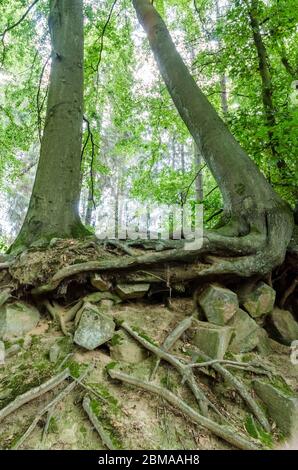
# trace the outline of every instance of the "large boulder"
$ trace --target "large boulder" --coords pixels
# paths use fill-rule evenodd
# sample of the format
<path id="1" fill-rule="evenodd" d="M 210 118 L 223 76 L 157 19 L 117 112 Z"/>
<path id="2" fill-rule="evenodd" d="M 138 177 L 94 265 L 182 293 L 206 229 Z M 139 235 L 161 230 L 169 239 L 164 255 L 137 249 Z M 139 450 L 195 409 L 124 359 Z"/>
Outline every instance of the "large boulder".
<path id="1" fill-rule="evenodd" d="M 124 300 L 140 298 L 144 297 L 145 293 L 146 295 L 149 290 L 150 286 L 151 285 L 146 283 L 132 284 L 125 284 L 119 283 L 116 287 L 116 293 L 118 294 L 120 298 Z"/>
<path id="2" fill-rule="evenodd" d="M 263 401 L 267 408 L 269 415 L 276 423 L 282 432 L 286 435 L 294 435 L 298 430 L 298 396 L 285 386 L 281 387 L 278 387 L 260 380 L 254 380 L 253 385 L 254 389 L 261 400 Z"/>
<path id="3" fill-rule="evenodd" d="M 239 302 L 248 313 L 254 318 L 258 318 L 270 313 L 273 309 L 275 301 L 276 294 L 274 290 L 270 286 L 263 282 L 260 282 L 256 285 L 248 284 L 239 290 L 238 294 Z"/>
<path id="4" fill-rule="evenodd" d="M 236 294 L 230 290 L 222 287 L 216 284 L 211 284 L 200 293 L 197 299 L 199 305 L 203 311 L 208 321 L 218 325 L 223 326 L 234 316 L 237 311 L 239 307 L 238 299 Z"/>
<path id="5" fill-rule="evenodd" d="M 242 353 L 251 351 L 258 345 L 259 341 L 259 327 L 257 324 L 247 313 L 240 309 L 238 310 L 231 320 L 227 324 L 234 329 L 234 336 L 229 346 L 229 350 L 234 353 Z"/>
<path id="6" fill-rule="evenodd" d="M 15 303 L 4 304 L 0 309 L 0 338 L 5 340 L 9 340 L 23 336 L 37 326 L 40 316 L 40 315 L 37 309 L 31 305 L 27 304 L 24 302 L 13 302 Z"/>
<path id="7" fill-rule="evenodd" d="M 295 320 L 293 316 L 290 312 L 286 310 L 282 310 L 278 308 L 274 308 L 270 316 L 270 322 L 273 332 L 276 336 L 278 340 L 284 344 L 289 345 L 294 341 L 298 339 L 298 324 Z"/>
<path id="8" fill-rule="evenodd" d="M 83 308 L 78 326 L 75 332 L 74 338 L 74 342 L 80 346 L 88 350 L 92 350 L 105 343 L 113 337 L 115 329 L 115 324 L 112 318 L 111 318 L 100 310 L 100 307 L 97 307 L 89 303 L 86 303 Z"/>
<path id="9" fill-rule="evenodd" d="M 110 349 L 110 355 L 115 361 L 119 361 L 128 363 L 135 364 L 142 362 L 147 357 L 147 353 L 145 349 L 144 349 L 123 330 L 118 330 L 115 334 L 111 340 L 109 345 Z"/>
<path id="10" fill-rule="evenodd" d="M 232 336 L 233 330 L 231 327 L 225 326 L 220 326 L 206 322 L 202 322 L 197 320 L 193 322 L 193 328 L 191 328 L 191 333 L 192 337 L 191 342 L 199 349 L 207 355 L 213 359 L 223 359 L 225 354 L 227 350 Z"/>

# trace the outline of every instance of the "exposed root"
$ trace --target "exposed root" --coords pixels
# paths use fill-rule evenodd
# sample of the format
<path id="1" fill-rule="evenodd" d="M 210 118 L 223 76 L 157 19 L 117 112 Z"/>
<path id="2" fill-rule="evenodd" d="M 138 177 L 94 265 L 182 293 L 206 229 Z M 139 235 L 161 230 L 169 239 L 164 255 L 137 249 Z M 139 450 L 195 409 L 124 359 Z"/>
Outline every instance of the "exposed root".
<path id="1" fill-rule="evenodd" d="M 188 317 L 184 319 L 176 326 L 176 327 L 168 336 L 165 340 L 161 348 L 165 351 L 169 351 L 187 329 L 189 329 L 192 323 L 192 317 Z M 150 380 L 154 380 L 157 371 L 161 360 L 161 358 L 158 358 L 155 365 L 150 377 Z"/>
<path id="2" fill-rule="evenodd" d="M 54 320 L 57 321 L 62 331 L 65 336 L 71 336 L 71 334 L 68 330 L 66 326 L 67 323 L 73 320 L 83 304 L 83 301 L 81 300 L 72 307 L 66 310 L 57 304 L 58 303 L 53 302 L 53 304 L 47 300 L 42 303 L 47 309 L 51 315 Z"/>
<path id="3" fill-rule="evenodd" d="M 112 442 L 109 436 L 105 431 L 97 417 L 93 411 L 91 406 L 91 402 L 90 398 L 87 394 L 83 400 L 83 408 L 88 416 L 93 426 L 99 435 L 104 445 L 110 450 L 115 450 L 115 447 Z"/>
<path id="4" fill-rule="evenodd" d="M 249 440 L 241 435 L 237 430 L 225 425 L 221 425 L 202 415 L 197 412 L 181 399 L 168 390 L 151 382 L 144 381 L 114 369 L 110 369 L 108 372 L 112 379 L 116 379 L 160 396 L 171 404 L 197 424 L 204 427 L 216 435 L 237 448 L 248 450 L 256 450 L 260 449 L 260 444 L 252 439 Z"/>
<path id="5" fill-rule="evenodd" d="M 148 350 L 153 353 L 159 358 L 164 360 L 171 364 L 181 375 L 183 380 L 187 383 L 189 387 L 196 399 L 200 408 L 202 414 L 207 416 L 208 412 L 208 407 L 212 408 L 221 418 L 223 420 L 225 420 L 224 416 L 221 413 L 215 406 L 206 396 L 202 390 L 198 385 L 192 372 L 190 369 L 186 369 L 184 364 L 174 356 L 171 354 L 148 341 L 136 332 L 135 330 L 125 323 L 121 323 L 121 327 Z"/>
<path id="6" fill-rule="evenodd" d="M 0 410 L 0 421 L 10 414 L 14 412 L 19 408 L 25 404 L 37 398 L 43 394 L 51 390 L 57 386 L 69 377 L 70 377 L 70 373 L 69 369 L 65 369 L 60 373 L 39 386 L 34 388 L 23 394 L 15 398 L 15 400 L 10 403 L 4 408 Z"/>
<path id="7" fill-rule="evenodd" d="M 243 383 L 240 382 L 236 377 L 223 367 L 217 362 L 211 364 L 211 367 L 217 372 L 231 385 L 235 388 L 251 410 L 259 422 L 267 432 L 271 432 L 271 428 L 269 423 L 263 411 L 252 397 L 251 395 Z M 208 356 L 201 351 L 196 355 L 197 359 L 202 359 L 206 362 L 210 362 L 213 360 Z"/>
<path id="8" fill-rule="evenodd" d="M 44 414 L 48 413 L 51 410 L 73 390 L 78 384 L 80 382 L 90 373 L 92 367 L 88 367 L 81 375 L 78 380 L 72 382 L 65 388 L 49 403 L 38 413 L 31 424 L 26 431 L 17 441 L 12 447 L 13 451 L 19 448 L 33 431 Z"/>

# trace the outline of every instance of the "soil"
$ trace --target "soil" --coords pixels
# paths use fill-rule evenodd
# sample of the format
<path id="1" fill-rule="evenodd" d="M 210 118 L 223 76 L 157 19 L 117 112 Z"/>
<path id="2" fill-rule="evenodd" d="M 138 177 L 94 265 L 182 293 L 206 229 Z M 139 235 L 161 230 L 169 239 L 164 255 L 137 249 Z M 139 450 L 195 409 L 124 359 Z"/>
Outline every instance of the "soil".
<path id="1" fill-rule="evenodd" d="M 98 403 L 102 422 L 111 435 L 116 447 L 126 449 L 227 449 L 232 447 L 203 428 L 196 425 L 160 398 L 110 379 L 106 371 L 106 366 L 112 362 L 107 344 L 89 353 L 75 345 L 66 337 L 62 336 L 58 326 L 44 314 L 38 327 L 27 336 L 19 341 L 21 348 L 18 354 L 6 360 L 5 366 L 0 367 L 0 409 L 20 394 L 45 381 L 59 372 L 62 368 L 69 366 L 73 376 L 79 376 L 85 365 L 92 363 L 94 367 L 85 382 L 105 401 L 89 394 Z M 46 415 L 24 443 L 21 449 L 104 449 L 101 439 L 94 429 L 81 405 L 83 397 L 88 391 L 79 386 L 54 408 L 47 434 L 43 437 L 46 420 Z M 191 299 L 172 299 L 171 309 L 161 303 L 127 302 L 113 307 L 109 314 L 119 319 L 125 320 L 129 325 L 142 329 L 151 339 L 160 344 L 181 319 L 192 313 L 193 303 Z M 236 428 L 245 433 L 246 425 L 249 413 L 235 391 L 225 385 L 219 377 L 211 373 L 209 377 L 201 374 L 197 376 L 208 397 L 219 407 L 221 411 Z M 5 449 L 11 448 L 28 427 L 36 415 L 66 384 L 66 382 L 50 392 L 25 405 L 2 421 L 0 431 L 0 448 Z M 297 390 L 298 368 L 290 363 L 290 349 L 271 341 L 271 352 L 264 357 L 253 353 L 237 356 L 237 360 L 259 359 L 283 376 L 289 386 Z M 196 404 L 188 390 L 172 367 L 162 362 L 160 366 L 155 380 L 183 398 L 196 408 Z M 136 365 L 127 365 L 125 369 L 137 376 L 148 378 L 156 360 L 149 355 L 146 360 Z M 183 335 L 172 351 L 178 356 L 185 355 L 189 346 L 187 335 Z M 61 355 L 55 364 L 49 361 L 49 348 L 58 341 L 60 345 Z M 280 446 L 284 439 L 273 425 L 272 446 Z M 237 370 L 236 374 L 249 385 L 254 374 Z"/>

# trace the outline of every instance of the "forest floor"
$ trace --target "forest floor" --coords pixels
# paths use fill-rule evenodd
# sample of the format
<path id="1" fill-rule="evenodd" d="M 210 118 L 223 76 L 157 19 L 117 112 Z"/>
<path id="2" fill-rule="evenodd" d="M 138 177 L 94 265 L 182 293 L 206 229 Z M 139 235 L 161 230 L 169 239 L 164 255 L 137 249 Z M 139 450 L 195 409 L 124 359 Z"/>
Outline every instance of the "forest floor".
<path id="1" fill-rule="evenodd" d="M 0 448 L 43 449 L 106 449 L 105 445 L 82 407 L 83 398 L 88 394 L 103 429 L 116 449 L 229 449 L 235 447 L 194 422 L 161 397 L 111 378 L 107 370 L 116 364 L 112 354 L 114 338 L 90 352 L 73 343 L 72 336 L 63 336 L 59 324 L 41 307 L 41 317 L 37 327 L 21 338 L 4 343 L 7 349 L 14 345 L 18 345 L 16 354 L 6 358 L 0 369 L 0 420 L 2 410 L 17 397 L 37 387 L 68 368 L 72 379 L 79 379 L 87 368 L 88 375 L 36 422 L 36 426 L 23 441 L 22 437 L 40 411 L 65 388 L 66 380 L 56 387 L 25 404 L 1 420 L 0 431 Z M 44 285 L 50 281 L 57 272 L 67 266 L 98 260 L 99 257 L 110 260 L 119 257 L 117 251 L 95 246 L 92 242 L 83 244 L 58 241 L 51 249 L 32 250 L 18 257 L 12 267 L 0 271 L 2 285 L 8 283 L 21 298 L 32 303 L 29 290 Z M 168 336 L 182 320 L 194 314 L 194 302 L 192 296 L 186 293 L 180 295 L 176 292 L 168 303 L 161 296 L 137 300 L 128 300 L 111 305 L 108 312 L 120 329 L 123 322 L 136 331 L 145 332 L 147 340 L 153 344 L 161 345 Z M 276 448 L 285 445 L 286 439 L 271 420 L 272 430 L 270 434 L 256 431 L 252 416 L 234 387 L 227 384 L 219 374 L 211 369 L 195 370 L 195 377 L 204 393 L 220 412 L 222 416 L 236 431 L 249 439 L 257 437 L 263 446 Z M 290 362 L 290 348 L 269 338 L 267 350 L 242 354 L 229 354 L 228 359 L 245 363 L 258 363 L 278 377 L 293 391 L 298 391 L 298 367 Z M 180 397 L 198 412 L 198 404 L 176 369 L 162 360 L 153 382 Z M 90 273 L 79 273 L 74 278 L 63 280 L 53 294 L 68 305 L 71 299 L 76 301 L 90 293 L 90 285 L 85 284 Z M 135 364 L 121 364 L 121 370 L 137 378 L 148 381 L 156 363 L 156 356 L 139 345 L 144 359 Z M 171 349 L 171 354 L 183 361 L 189 357 L 192 347 L 187 330 L 179 338 Z M 253 379 L 260 378 L 260 374 L 247 370 L 234 369 L 232 374 L 245 385 L 258 405 L 262 408 L 262 404 L 255 394 L 251 385 Z M 51 357 L 52 345 L 58 345 L 59 355 L 55 358 Z"/>
<path id="2" fill-rule="evenodd" d="M 73 375 L 78 377 L 84 365 L 94 364 L 94 368 L 87 377 L 86 382 L 104 401 L 99 400 L 103 421 L 114 438 L 118 448 L 129 449 L 227 449 L 232 447 L 203 428 L 197 426 L 161 398 L 110 379 L 106 372 L 106 367 L 112 360 L 107 346 L 88 352 L 73 344 L 67 337 L 63 336 L 54 322 L 45 316 L 40 322 L 37 328 L 20 341 L 21 348 L 18 354 L 8 359 L 5 365 L 0 371 L 0 407 L 2 408 L 18 395 L 40 384 L 59 372 L 62 367 L 69 366 Z M 46 436 L 43 437 L 46 419 L 42 420 L 20 448 L 26 449 L 104 449 L 102 442 L 82 408 L 81 402 L 86 390 L 79 386 L 61 401 L 53 411 Z M 193 306 L 191 299 L 177 299 L 172 301 L 171 310 L 161 304 L 130 303 L 116 306 L 110 314 L 144 330 L 158 343 L 162 343 L 170 331 L 186 315 L 191 315 Z M 246 432 L 249 413 L 233 389 L 210 373 L 210 377 L 200 375 L 200 384 L 210 396 L 210 389 L 213 400 L 224 415 L 239 431 Z M 57 394 L 57 390 L 47 393 L 25 405 L 1 422 L 0 445 L 3 450 L 12 447 L 27 429 L 38 412 Z M 272 351 L 265 357 L 257 356 L 263 363 L 274 367 L 277 373 L 283 376 L 289 385 L 297 388 L 298 368 L 289 362 L 290 349 L 271 341 Z M 155 381 L 187 400 L 192 406 L 196 407 L 193 397 L 181 383 L 181 378 L 172 367 L 162 363 L 157 374 Z M 154 357 L 149 357 L 137 365 L 129 365 L 128 369 L 137 377 L 148 378 L 154 365 Z M 55 364 L 50 361 L 49 352 L 52 345 L 58 341 L 64 353 Z M 183 355 L 189 346 L 186 335 L 175 345 L 174 352 L 179 356 Z M 237 371 L 236 375 L 249 385 L 254 375 L 250 372 Z M 276 428 L 273 432 L 273 447 L 282 438 Z M 257 357 L 256 352 L 243 355 L 242 360 L 251 360 Z"/>

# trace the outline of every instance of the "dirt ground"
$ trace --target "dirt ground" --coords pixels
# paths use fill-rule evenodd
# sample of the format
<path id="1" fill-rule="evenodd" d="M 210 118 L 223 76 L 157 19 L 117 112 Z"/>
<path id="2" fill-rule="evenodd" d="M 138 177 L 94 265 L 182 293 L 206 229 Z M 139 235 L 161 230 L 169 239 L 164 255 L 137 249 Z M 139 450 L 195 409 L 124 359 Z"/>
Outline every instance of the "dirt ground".
<path id="1" fill-rule="evenodd" d="M 97 394 L 90 394 L 86 389 L 79 385 L 52 410 L 47 432 L 44 432 L 47 420 L 47 414 L 41 419 L 35 429 L 22 445 L 21 449 L 105 449 L 100 437 L 94 429 L 82 407 L 82 399 L 87 392 L 97 402 L 103 425 L 108 431 L 116 447 L 120 449 L 187 449 L 227 449 L 232 447 L 203 428 L 196 425 L 162 399 L 148 393 L 110 379 L 105 367 L 112 362 L 108 344 L 90 352 L 86 351 L 73 344 L 68 338 L 63 337 L 56 324 L 44 314 L 37 328 L 19 342 L 20 348 L 19 352 L 7 360 L 4 366 L 0 367 L 0 410 L 18 395 L 44 382 L 68 366 L 73 376 L 78 377 L 86 364 L 95 366 L 83 382 Z M 172 302 L 171 310 L 163 304 L 125 303 L 114 306 L 110 314 L 119 319 L 123 319 L 130 325 L 141 329 L 156 342 L 161 344 L 167 335 L 186 314 L 192 314 L 192 299 L 177 299 Z M 246 425 L 249 414 L 242 401 L 234 390 L 224 384 L 220 378 L 211 373 L 197 375 L 198 380 L 209 398 L 216 404 L 227 419 L 240 431 L 247 434 Z M 10 449 L 24 433 L 38 412 L 61 390 L 67 385 L 66 381 L 58 387 L 25 405 L 2 421 L 0 427 L 0 449 Z M 271 351 L 264 356 L 258 356 L 260 360 L 274 368 L 294 390 L 298 389 L 298 367 L 291 364 L 289 357 L 289 348 L 271 342 Z M 181 379 L 171 366 L 162 362 L 155 380 L 188 401 L 192 406 L 196 405 L 186 386 L 181 383 Z M 155 358 L 148 354 L 148 358 L 136 365 L 125 365 L 126 370 L 139 377 L 148 378 L 155 362 Z M 185 334 L 176 345 L 174 351 L 177 356 L 185 354 L 189 345 L 187 335 Z M 49 350 L 56 341 L 60 345 L 61 353 L 57 362 L 50 362 Z M 284 445 L 285 440 L 273 425 L 272 446 Z M 249 386 L 253 376 L 251 372 L 236 371 Z M 249 358 L 257 357 L 256 353 L 250 353 Z"/>

